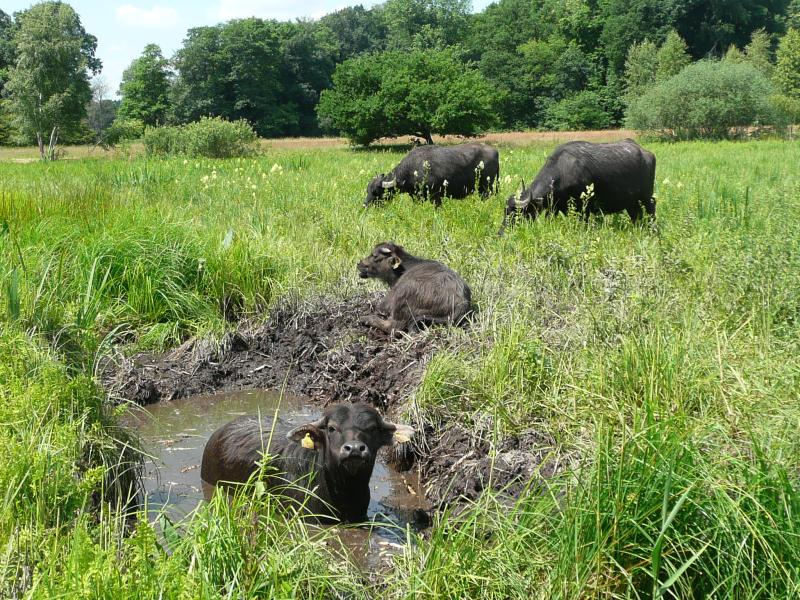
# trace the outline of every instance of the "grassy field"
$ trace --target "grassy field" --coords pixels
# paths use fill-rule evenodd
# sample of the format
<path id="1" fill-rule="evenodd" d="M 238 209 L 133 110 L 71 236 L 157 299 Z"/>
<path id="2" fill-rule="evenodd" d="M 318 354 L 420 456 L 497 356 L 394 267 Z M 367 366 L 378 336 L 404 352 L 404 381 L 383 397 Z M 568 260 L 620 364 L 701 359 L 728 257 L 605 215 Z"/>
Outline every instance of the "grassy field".
<path id="1" fill-rule="evenodd" d="M 440 209 L 405 198 L 367 211 L 361 207 L 368 178 L 395 165 L 400 151 L 268 148 L 259 158 L 224 161 L 123 159 L 0 165 L 0 532 L 0 597 L 173 598 L 281 597 L 466 598 L 800 598 L 800 170 L 800 144 L 762 140 L 745 143 L 646 144 L 657 156 L 658 230 L 632 226 L 623 215 L 583 222 L 565 217 L 540 219 L 497 238 L 503 199 L 450 201 Z M 428 538 L 415 540 L 385 576 L 366 579 L 300 523 L 277 512 L 269 495 L 203 505 L 190 521 L 166 529 L 163 539 L 143 520 L 130 529 L 112 510 L 122 502 L 119 490 L 132 468 L 125 433 L 114 425 L 118 414 L 93 379 L 99 358 L 114 344 L 131 351 L 166 349 L 193 335 L 217 336 L 237 325 L 226 321 L 220 308 L 234 299 L 243 319 L 260 320 L 283 301 L 327 294 L 341 299 L 379 287 L 358 281 L 354 263 L 383 239 L 394 239 L 413 253 L 446 261 L 470 282 L 480 315 L 469 331 L 452 333 L 452 345 L 434 357 L 414 398 L 420 417 L 435 424 L 456 420 L 489 437 L 535 428 L 554 438 L 572 467 L 510 504 L 491 492 L 461 514 L 440 514 Z M 502 198 L 533 177 L 554 142 L 501 147 Z"/>

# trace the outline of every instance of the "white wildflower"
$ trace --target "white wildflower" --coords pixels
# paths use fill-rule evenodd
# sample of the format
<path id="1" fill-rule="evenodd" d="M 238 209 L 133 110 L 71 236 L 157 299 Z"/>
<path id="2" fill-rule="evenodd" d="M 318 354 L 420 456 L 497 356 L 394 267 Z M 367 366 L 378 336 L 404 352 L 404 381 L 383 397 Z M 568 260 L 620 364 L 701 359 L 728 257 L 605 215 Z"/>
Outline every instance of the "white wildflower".
<path id="1" fill-rule="evenodd" d="M 276 163 L 272 165 L 271 172 L 271 173 L 275 173 L 279 172 L 283 170 L 282 166 Z"/>

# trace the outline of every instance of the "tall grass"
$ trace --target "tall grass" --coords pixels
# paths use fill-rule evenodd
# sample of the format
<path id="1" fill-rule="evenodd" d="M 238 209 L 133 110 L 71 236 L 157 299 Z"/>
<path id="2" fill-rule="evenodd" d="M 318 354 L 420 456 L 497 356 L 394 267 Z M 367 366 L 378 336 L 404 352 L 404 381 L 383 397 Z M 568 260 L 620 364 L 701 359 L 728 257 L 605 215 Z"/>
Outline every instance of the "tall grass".
<path id="1" fill-rule="evenodd" d="M 264 157 L 233 160 L 143 159 L 0 166 L 0 432 L 2 511 L 0 515 L 0 595 L 192 597 L 431 597 L 788 598 L 800 596 L 798 511 L 800 349 L 800 150 L 795 143 L 770 142 L 650 145 L 657 156 L 658 230 L 631 225 L 624 215 L 592 220 L 541 218 L 496 237 L 503 199 L 448 201 L 440 209 L 402 197 L 380 208 L 361 209 L 366 180 L 398 162 L 398 151 L 366 153 L 341 150 L 272 151 Z M 102 349 L 124 341 L 126 351 L 167 348 L 192 335 L 218 335 L 245 319 L 260 319 L 285 298 L 326 294 L 343 297 L 378 288 L 357 280 L 354 265 L 375 242 L 393 238 L 413 253 L 445 260 L 469 281 L 480 311 L 470 330 L 449 332 L 449 346 L 434 357 L 414 398 L 419 416 L 438 427 L 457 422 L 490 441 L 532 429 L 547 435 L 571 465 L 513 502 L 489 491 L 466 510 L 442 513 L 426 539 L 416 538 L 376 589 L 299 524 L 274 511 L 268 501 L 205 505 L 187 522 L 162 530 L 141 522 L 130 533 L 111 509 L 121 501 L 125 472 L 136 468 L 101 393 L 87 376 Z M 502 150 L 503 198 L 536 173 L 550 146 Z"/>

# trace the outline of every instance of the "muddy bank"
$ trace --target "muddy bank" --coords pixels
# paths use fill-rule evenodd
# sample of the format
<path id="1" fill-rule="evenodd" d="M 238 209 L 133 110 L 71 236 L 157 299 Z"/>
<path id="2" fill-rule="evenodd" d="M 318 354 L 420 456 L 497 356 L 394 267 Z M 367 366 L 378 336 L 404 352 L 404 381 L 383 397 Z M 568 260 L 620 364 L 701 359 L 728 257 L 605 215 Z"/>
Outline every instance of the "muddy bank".
<path id="1" fill-rule="evenodd" d="M 447 346 L 450 333 L 446 328 L 432 328 L 414 335 L 393 340 L 358 323 L 359 316 L 372 312 L 383 294 L 379 293 L 343 301 L 324 300 L 276 309 L 265 325 L 232 333 L 219 344 L 194 339 L 163 355 L 144 354 L 130 358 L 117 357 L 104 366 L 103 382 L 111 394 L 143 405 L 220 391 L 240 389 L 281 389 L 307 397 L 317 404 L 364 401 L 392 416 L 400 411 L 420 382 L 429 358 L 439 349 Z M 532 476 L 549 475 L 559 467 L 551 457 L 552 441 L 533 431 L 503 440 L 495 447 L 455 422 L 441 429 L 417 423 L 418 432 L 411 451 L 394 460 L 404 468 L 417 464 L 427 496 L 436 507 L 463 499 L 475 499 L 486 486 L 505 488 L 511 496 L 519 495 Z"/>

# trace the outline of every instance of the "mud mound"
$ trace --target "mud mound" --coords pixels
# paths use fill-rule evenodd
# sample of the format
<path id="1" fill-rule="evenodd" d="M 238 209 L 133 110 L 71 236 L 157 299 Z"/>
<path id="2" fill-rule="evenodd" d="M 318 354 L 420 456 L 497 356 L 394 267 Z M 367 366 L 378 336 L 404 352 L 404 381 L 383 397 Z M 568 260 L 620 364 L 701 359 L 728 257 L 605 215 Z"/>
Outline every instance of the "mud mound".
<path id="1" fill-rule="evenodd" d="M 421 381 L 427 361 L 437 349 L 448 344 L 448 329 L 434 328 L 395 340 L 359 324 L 358 318 L 373 311 L 383 294 L 374 294 L 338 303 L 321 299 L 310 304 L 284 307 L 273 312 L 267 324 L 227 335 L 220 344 L 194 339 L 163 355 L 146 354 L 112 360 L 104 368 L 103 382 L 111 394 L 140 404 L 151 403 L 226 390 L 254 388 L 281 389 L 310 398 L 321 404 L 364 401 L 391 415 L 400 409 Z M 416 454 L 403 444 L 403 454 L 393 456 L 394 462 L 406 470 L 417 461 L 429 499 L 435 507 L 466 499 L 474 499 L 488 486 L 505 489 L 512 497 L 520 494 L 532 477 L 550 474 L 556 468 L 542 464 L 549 456 L 554 444 L 536 431 L 505 439 L 495 448 L 457 423 L 440 431 L 422 427 L 415 439 Z"/>
<path id="2" fill-rule="evenodd" d="M 357 323 L 358 318 L 373 311 L 381 295 L 377 294 L 337 303 L 319 301 L 303 308 L 285 307 L 274 312 L 266 324 L 258 328 L 230 334 L 217 346 L 203 340 L 192 340 L 164 355 L 140 355 L 130 359 L 117 359 L 105 371 L 104 383 L 112 394 L 140 404 L 146 404 L 223 390 L 249 388 L 285 389 L 293 393 L 310 397 L 323 403 L 364 401 L 384 409 L 393 407 L 418 385 L 428 358 L 443 338 L 444 330 L 430 330 L 416 336 L 392 340 Z"/>

